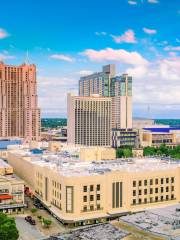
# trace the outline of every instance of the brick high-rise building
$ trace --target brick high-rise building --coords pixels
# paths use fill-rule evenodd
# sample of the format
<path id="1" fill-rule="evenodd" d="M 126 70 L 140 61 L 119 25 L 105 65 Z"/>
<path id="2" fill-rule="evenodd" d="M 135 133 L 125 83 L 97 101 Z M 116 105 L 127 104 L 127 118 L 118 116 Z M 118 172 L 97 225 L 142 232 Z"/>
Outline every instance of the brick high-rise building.
<path id="1" fill-rule="evenodd" d="M 23 138 L 27 141 L 40 139 L 40 110 L 38 107 L 38 103 L 36 75 L 36 66 L 34 65 L 23 64 L 19 66 L 15 66 L 7 65 L 0 61 L 0 138 L 13 137 L 18 137 Z"/>

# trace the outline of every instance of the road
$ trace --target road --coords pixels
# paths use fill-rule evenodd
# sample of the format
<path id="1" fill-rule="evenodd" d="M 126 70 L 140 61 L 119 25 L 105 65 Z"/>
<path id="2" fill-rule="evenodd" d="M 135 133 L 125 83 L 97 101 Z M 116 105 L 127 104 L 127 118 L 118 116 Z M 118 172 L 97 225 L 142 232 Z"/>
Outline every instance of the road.
<path id="1" fill-rule="evenodd" d="M 16 221 L 16 225 L 19 231 L 20 236 L 19 240 L 36 240 L 41 239 L 44 235 L 35 227 L 37 226 L 33 226 L 29 224 L 29 223 L 24 220 L 25 215 L 20 215 L 15 217 Z"/>

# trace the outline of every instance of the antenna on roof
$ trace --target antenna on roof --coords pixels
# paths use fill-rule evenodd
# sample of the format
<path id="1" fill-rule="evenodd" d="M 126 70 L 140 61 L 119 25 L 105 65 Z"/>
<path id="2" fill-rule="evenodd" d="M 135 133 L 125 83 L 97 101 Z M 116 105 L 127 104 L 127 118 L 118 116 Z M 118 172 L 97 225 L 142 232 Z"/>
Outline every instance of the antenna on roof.
<path id="1" fill-rule="evenodd" d="M 29 65 L 30 64 L 29 57 L 29 53 L 27 49 L 25 59 L 25 64 Z"/>

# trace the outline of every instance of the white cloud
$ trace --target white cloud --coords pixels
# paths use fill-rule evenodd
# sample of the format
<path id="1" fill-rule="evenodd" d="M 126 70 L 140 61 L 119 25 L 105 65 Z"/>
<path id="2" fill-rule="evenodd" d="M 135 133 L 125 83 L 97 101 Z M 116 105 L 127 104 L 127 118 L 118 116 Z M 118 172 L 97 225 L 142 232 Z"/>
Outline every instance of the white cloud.
<path id="1" fill-rule="evenodd" d="M 150 35 L 156 34 L 157 32 L 157 30 L 153 29 L 145 28 L 144 26 L 143 30 L 144 32 Z"/>
<path id="2" fill-rule="evenodd" d="M 180 46 L 168 46 L 163 49 L 166 51 L 180 51 Z"/>
<path id="3" fill-rule="evenodd" d="M 129 43 L 135 43 L 137 42 L 135 36 L 135 34 L 133 30 L 130 29 L 128 30 L 123 34 L 119 36 L 111 35 L 110 35 L 116 43 L 124 43 L 122 42 Z"/>
<path id="4" fill-rule="evenodd" d="M 95 35 L 99 36 L 103 36 L 107 35 L 107 33 L 103 31 L 101 32 L 95 32 Z"/>
<path id="5" fill-rule="evenodd" d="M 128 3 L 128 4 L 133 5 L 137 5 L 137 2 L 135 1 L 129 0 Z"/>
<path id="6" fill-rule="evenodd" d="M 158 0 L 148 0 L 148 4 L 149 3 L 155 4 L 159 2 Z"/>
<path id="7" fill-rule="evenodd" d="M 94 72 L 90 70 L 82 70 L 76 73 L 79 74 L 77 75 L 84 76 L 90 75 Z"/>
<path id="8" fill-rule="evenodd" d="M 176 57 L 171 57 L 158 61 L 152 62 L 145 66 L 136 66 L 133 68 L 127 68 L 126 71 L 129 74 L 133 76 L 133 99 L 137 106 L 139 104 L 150 103 L 154 104 L 162 111 L 160 104 L 166 105 L 180 103 L 179 93 L 180 91 L 180 81 L 179 83 L 180 75 L 180 58 Z"/>
<path id="9" fill-rule="evenodd" d="M 88 57 L 90 61 L 98 62 L 109 61 L 115 61 L 119 62 L 136 66 L 143 65 L 147 65 L 148 63 L 148 61 L 144 58 L 137 52 L 129 52 L 123 49 L 115 50 L 117 49 L 107 48 L 106 49 L 98 50 L 88 49 L 80 54 Z"/>
<path id="10" fill-rule="evenodd" d="M 8 60 L 13 59 L 17 58 L 16 57 L 12 55 L 8 55 L 7 52 L 3 52 L 5 53 L 0 53 L 0 61 Z"/>
<path id="11" fill-rule="evenodd" d="M 71 57 L 66 55 L 60 54 L 54 54 L 50 56 L 50 58 L 58 60 L 60 60 L 68 62 L 73 62 L 76 60 Z"/>
<path id="12" fill-rule="evenodd" d="M 0 29 L 0 39 L 3 39 L 8 37 L 10 35 L 6 32 L 7 31 L 1 28 Z"/>

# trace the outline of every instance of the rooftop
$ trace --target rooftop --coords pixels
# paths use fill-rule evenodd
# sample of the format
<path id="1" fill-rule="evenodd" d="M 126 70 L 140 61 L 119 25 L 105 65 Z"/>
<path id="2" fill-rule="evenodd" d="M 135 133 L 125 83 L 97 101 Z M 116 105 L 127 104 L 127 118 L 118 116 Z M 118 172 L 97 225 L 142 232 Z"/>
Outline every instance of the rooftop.
<path id="1" fill-rule="evenodd" d="M 27 161 L 31 161 L 32 163 L 40 166 L 49 168 L 57 172 L 61 175 L 66 176 L 80 176 L 101 175 L 106 174 L 113 171 L 130 172 L 128 173 L 135 172 L 133 173 L 139 172 L 160 171 L 165 171 L 179 167 L 180 167 L 180 161 L 172 161 L 167 158 L 160 159 L 162 158 L 138 158 L 120 159 L 101 161 L 92 161 L 88 162 L 79 160 L 79 158 L 71 152 L 63 151 L 65 152 L 59 152 L 55 154 L 47 151 L 42 154 L 35 155 L 31 152 L 23 150 L 19 150 L 17 151 L 13 151 L 13 154 L 18 155 L 25 157 Z"/>

